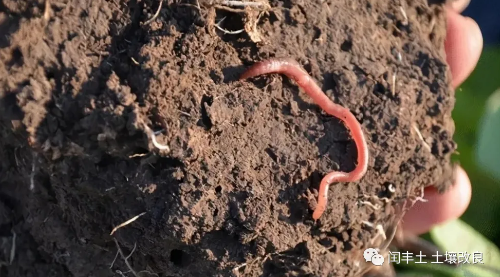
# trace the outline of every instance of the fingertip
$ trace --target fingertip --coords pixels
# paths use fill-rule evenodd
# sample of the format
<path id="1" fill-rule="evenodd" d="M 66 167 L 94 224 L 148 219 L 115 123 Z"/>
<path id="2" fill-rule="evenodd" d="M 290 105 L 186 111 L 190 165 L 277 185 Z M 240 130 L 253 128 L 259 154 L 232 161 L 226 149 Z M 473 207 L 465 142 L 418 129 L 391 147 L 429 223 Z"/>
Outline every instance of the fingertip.
<path id="1" fill-rule="evenodd" d="M 459 194 L 459 198 L 458 198 L 460 205 L 458 206 L 462 209 L 456 211 L 456 215 L 455 218 L 459 217 L 464 213 L 468 206 L 469 206 L 472 194 L 471 182 L 466 172 L 462 167 L 458 166 L 457 168 L 456 175 L 456 180 L 458 189 L 457 190 Z"/>
<path id="2" fill-rule="evenodd" d="M 449 2 L 451 2 L 450 5 L 453 10 L 459 13 L 460 13 L 466 9 L 470 3 L 470 0 L 456 0 L 452 1 Z"/>
<path id="3" fill-rule="evenodd" d="M 481 31 L 478 24 L 472 19 L 461 15 L 454 11 L 447 9 L 447 34 L 445 42 L 446 58 L 453 76 L 452 86 L 456 88 L 470 75 L 474 68 L 476 66 L 483 48 L 483 39 Z"/>
<path id="4" fill-rule="evenodd" d="M 479 25 L 475 20 L 469 17 L 464 17 L 467 22 L 469 30 L 469 34 L 470 34 L 469 40 L 471 44 L 470 48 L 476 53 L 476 63 L 474 63 L 474 67 L 479 58 L 482 51 L 484 42 L 483 39 L 482 33 Z"/>
<path id="5" fill-rule="evenodd" d="M 433 187 L 426 188 L 424 198 L 428 202 L 418 202 L 408 211 L 403 220 L 403 230 L 412 234 L 419 235 L 427 232 L 434 226 L 441 223 L 458 218 L 464 213 L 470 203 L 471 195 L 471 186 L 470 181 L 465 171 L 459 166 L 455 174 L 456 174 L 456 181 L 455 185 L 448 189 L 445 193 L 441 194 Z"/>

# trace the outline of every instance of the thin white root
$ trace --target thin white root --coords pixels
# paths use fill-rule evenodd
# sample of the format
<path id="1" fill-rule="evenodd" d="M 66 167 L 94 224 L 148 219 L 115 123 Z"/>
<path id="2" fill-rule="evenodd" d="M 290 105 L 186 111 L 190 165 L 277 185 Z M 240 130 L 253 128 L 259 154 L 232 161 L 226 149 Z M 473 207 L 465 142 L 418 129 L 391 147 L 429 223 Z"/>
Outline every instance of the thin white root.
<path id="1" fill-rule="evenodd" d="M 234 31 L 230 31 L 223 28 L 219 26 L 222 21 L 225 20 L 225 16 L 224 18 L 220 20 L 216 25 L 215 23 L 215 27 L 226 34 L 230 34 L 234 35 L 235 34 L 239 34 L 245 31 L 245 29 L 242 29 Z"/>
<path id="2" fill-rule="evenodd" d="M 162 7 L 163 1 L 164 0 L 160 0 L 160 2 L 158 8 L 156 12 L 153 16 L 153 17 L 148 20 L 147 21 L 143 23 L 143 25 L 147 25 L 154 21 L 158 16 L 160 13 Z"/>
<path id="3" fill-rule="evenodd" d="M 239 265 L 232 269 L 233 274 L 237 275 L 239 274 L 237 274 L 239 269 L 247 265 L 247 263 L 243 263 Z"/>
<path id="4" fill-rule="evenodd" d="M 129 158 L 133 158 L 146 156 L 148 154 L 144 153 L 142 154 L 134 154 L 129 156 Z"/>
<path id="5" fill-rule="evenodd" d="M 393 184 L 388 184 L 390 185 L 386 188 L 390 191 L 388 192 L 395 193 L 396 192 L 396 188 L 395 187 Z"/>
<path id="6" fill-rule="evenodd" d="M 363 224 L 371 228 L 373 228 L 377 230 L 377 234 L 375 236 L 371 241 L 372 245 L 374 243 L 376 239 L 380 236 L 385 240 L 387 240 L 387 237 L 382 225 L 381 224 L 377 224 L 376 227 L 373 223 L 366 221 L 362 221 Z"/>
<path id="7" fill-rule="evenodd" d="M 183 111 L 179 110 L 180 113 L 189 117 L 191 117 L 191 114 Z"/>
<path id="8" fill-rule="evenodd" d="M 35 184 L 34 180 L 36 171 L 36 164 L 37 154 L 35 153 L 33 153 L 32 170 L 30 176 L 30 190 L 33 191 L 35 187 Z"/>
<path id="9" fill-rule="evenodd" d="M 428 202 L 428 200 L 423 198 L 424 197 L 419 197 L 421 196 L 417 197 L 416 196 L 415 202 L 419 202 L 417 201 L 424 202 Z"/>
<path id="10" fill-rule="evenodd" d="M 400 52 L 398 50 L 397 54 L 397 58 L 398 62 L 402 62 L 402 56 Z"/>
<path id="11" fill-rule="evenodd" d="M 128 256 L 126 257 L 127 261 L 132 255 L 135 251 L 136 249 L 137 244 L 135 243 L 134 242 L 134 246 L 132 250 Z"/>
<path id="12" fill-rule="evenodd" d="M 223 5 L 235 7 L 259 7 L 266 6 L 266 3 L 261 2 L 257 2 L 239 1 L 223 1 L 219 4 Z"/>
<path id="13" fill-rule="evenodd" d="M 385 242 L 387 239 L 387 237 L 382 225 L 381 224 L 377 224 L 375 227 L 374 224 L 366 221 L 362 221 L 362 223 L 370 227 L 375 229 L 377 232 L 370 242 L 373 245 L 378 238 L 381 237 L 382 237 Z"/>
<path id="14" fill-rule="evenodd" d="M 390 201 L 392 200 L 386 197 L 381 197 L 383 198 L 379 198 L 380 200 L 385 202 L 386 203 L 392 202 Z"/>
<path id="15" fill-rule="evenodd" d="M 136 61 L 132 56 L 131 58 L 132 62 L 137 65 L 140 65 L 140 63 Z"/>
<path id="16" fill-rule="evenodd" d="M 404 24 L 405 26 L 408 25 L 408 18 L 406 13 L 403 7 L 401 6 L 400 5 L 400 10 L 404 18 L 403 26 Z"/>
<path id="17" fill-rule="evenodd" d="M 16 234 L 13 230 L 11 231 L 13 235 L 12 240 L 12 244 L 10 253 L 10 257 L 9 264 L 12 265 L 12 263 L 15 257 L 16 247 L 16 239 L 17 235 Z"/>
<path id="18" fill-rule="evenodd" d="M 13 235 L 12 238 L 12 244 L 10 252 L 10 256 L 8 261 L 0 261 L 0 268 L 3 266 L 7 266 L 12 265 L 13 260 L 14 261 L 16 250 L 16 237 L 17 237 L 16 233 L 12 230 L 11 231 Z"/>
<path id="19" fill-rule="evenodd" d="M 380 208 L 380 206 L 379 205 L 375 205 L 368 201 L 361 201 L 360 203 L 364 205 L 368 206 L 374 209 L 375 210 L 379 210 Z"/>
<path id="20" fill-rule="evenodd" d="M 116 254 L 112 262 L 113 263 L 111 263 L 109 268 L 111 269 L 114 265 L 114 263 L 115 263 L 117 258 L 119 254 L 119 251 L 117 250 Z"/>
<path id="21" fill-rule="evenodd" d="M 361 222 L 365 225 L 373 228 L 374 227 L 373 223 L 372 223 L 368 221 L 363 221 Z"/>
<path id="22" fill-rule="evenodd" d="M 48 21 L 50 18 L 51 7 L 50 6 L 50 1 L 48 0 L 45 1 L 44 13 L 43 18 L 44 16 L 44 20 Z"/>
<path id="23" fill-rule="evenodd" d="M 423 144 L 426 149 L 431 152 L 431 147 L 427 144 L 418 128 L 415 124 L 412 124 L 412 126 L 414 130 L 417 134 L 419 138 Z"/>
<path id="24" fill-rule="evenodd" d="M 396 71 L 393 75 L 392 78 L 393 94 L 394 95 L 396 95 L 397 94 L 396 81 L 397 70 Z"/>
<path id="25" fill-rule="evenodd" d="M 421 192 L 419 196 L 415 197 L 414 201 L 413 199 L 413 204 L 419 201 L 424 202 L 428 202 L 428 200 L 426 199 L 424 199 L 424 187 L 422 187 L 421 190 Z"/>
<path id="26" fill-rule="evenodd" d="M 237 276 L 239 276 L 238 270 L 243 267 L 248 266 L 250 266 L 262 260 L 262 263 L 265 263 L 271 256 L 275 255 L 285 257 L 290 257 L 276 252 L 273 253 L 270 253 L 263 257 L 258 257 L 252 260 L 238 265 L 232 269 L 233 274 L 234 274 Z"/>
<path id="27" fill-rule="evenodd" d="M 156 273 L 152 272 L 148 270 L 143 270 L 136 273 L 128 262 L 128 261 L 135 251 L 138 243 L 134 243 L 134 247 L 130 253 L 127 257 L 124 257 L 124 255 L 116 239 L 114 239 L 117 246 L 117 251 L 114 259 L 109 268 L 111 269 L 116 261 L 116 260 L 119 254 L 122 258 L 126 264 L 129 270 L 130 271 L 124 272 L 120 270 L 116 270 L 115 272 L 125 277 L 127 273 L 131 273 L 135 275 L 136 276 L 143 276 L 143 273 L 153 276 L 160 276 Z"/>
<path id="28" fill-rule="evenodd" d="M 146 273 L 150 275 L 159 277 L 160 276 L 156 273 L 152 272 L 148 270 L 141 270 L 143 271 L 139 271 L 138 274 L 142 275 L 142 273 Z"/>
<path id="29" fill-rule="evenodd" d="M 113 238 L 117 247 L 118 251 L 118 252 L 124 261 L 126 265 L 129 269 L 132 274 L 137 277 L 138 277 L 138 275 L 132 267 L 128 261 L 128 260 L 135 250 L 136 246 L 136 244 L 134 244 L 134 248 L 128 256 L 126 258 L 118 242 L 115 238 Z"/>
<path id="30" fill-rule="evenodd" d="M 119 229 L 137 220 L 137 219 L 147 213 L 145 212 L 142 213 L 120 224 L 114 228 L 113 229 L 110 234 L 111 235 L 112 235 Z"/>
<path id="31" fill-rule="evenodd" d="M 163 145 L 157 142 L 155 133 L 146 125 L 144 125 L 144 128 L 145 130 L 148 134 L 152 141 L 153 145 L 157 148 L 161 150 L 167 150 L 169 153 L 170 149 L 169 146 L 165 145 Z"/>
<path id="32" fill-rule="evenodd" d="M 385 241 L 387 239 L 387 237 L 382 225 L 380 224 L 379 224 L 375 227 L 378 232 L 379 236 L 380 234 Z"/>

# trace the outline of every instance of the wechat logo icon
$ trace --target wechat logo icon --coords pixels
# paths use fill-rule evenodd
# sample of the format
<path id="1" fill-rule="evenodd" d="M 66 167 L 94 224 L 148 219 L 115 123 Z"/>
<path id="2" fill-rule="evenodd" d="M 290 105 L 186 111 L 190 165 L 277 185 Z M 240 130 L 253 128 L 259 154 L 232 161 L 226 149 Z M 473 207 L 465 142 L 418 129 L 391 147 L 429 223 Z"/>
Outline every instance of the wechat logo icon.
<path id="1" fill-rule="evenodd" d="M 377 249 L 371 248 L 369 248 L 364 251 L 363 256 L 366 262 L 370 262 L 375 265 L 378 266 L 382 266 L 385 260 L 383 256 L 379 254 Z"/>

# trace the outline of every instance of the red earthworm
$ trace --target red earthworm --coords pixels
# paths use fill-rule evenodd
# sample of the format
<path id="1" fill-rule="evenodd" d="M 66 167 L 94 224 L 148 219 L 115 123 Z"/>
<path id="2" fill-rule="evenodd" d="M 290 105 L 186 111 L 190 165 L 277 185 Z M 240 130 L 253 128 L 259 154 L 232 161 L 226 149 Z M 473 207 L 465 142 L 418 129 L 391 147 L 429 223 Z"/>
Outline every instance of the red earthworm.
<path id="1" fill-rule="evenodd" d="M 367 143 L 363 132 L 361 126 L 355 116 L 351 113 L 349 109 L 345 108 L 340 105 L 333 102 L 324 94 L 322 90 L 304 69 L 293 59 L 273 58 L 256 63 L 249 68 L 241 75 L 240 80 L 271 73 L 281 73 L 294 80 L 313 100 L 318 105 L 327 113 L 342 120 L 351 133 L 357 148 L 357 155 L 358 155 L 356 168 L 350 172 L 333 171 L 327 174 L 322 180 L 319 187 L 318 204 L 312 215 L 314 220 L 318 220 L 326 209 L 329 185 L 334 182 L 354 182 L 360 180 L 367 171 L 369 155 Z"/>

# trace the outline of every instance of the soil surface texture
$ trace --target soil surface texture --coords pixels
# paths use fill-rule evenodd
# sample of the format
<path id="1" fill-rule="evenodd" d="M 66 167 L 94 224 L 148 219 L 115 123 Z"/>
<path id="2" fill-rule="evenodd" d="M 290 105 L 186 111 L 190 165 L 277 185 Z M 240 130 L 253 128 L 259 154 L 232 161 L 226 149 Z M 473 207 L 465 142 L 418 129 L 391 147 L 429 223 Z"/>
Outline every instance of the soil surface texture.
<path id="1" fill-rule="evenodd" d="M 273 0 L 242 6 L 233 1 L 157 0 L 40 0 L 36 1 L 0 0 L 0 242 L 0 276 L 355 276 L 367 268 L 362 250 L 381 246 L 384 233 L 397 223 L 398 205 L 408 198 L 419 196 L 424 186 L 434 185 L 443 190 L 451 185 L 453 169 L 450 158 L 454 152 L 452 110 L 455 101 L 444 51 L 445 19 L 442 3 L 406 0 Z M 318 221 L 312 219 L 321 178 L 332 170 L 352 171 L 357 163 L 357 150 L 348 130 L 341 121 L 323 112 L 294 82 L 283 75 L 269 74 L 243 81 L 237 79 L 253 63 L 271 57 L 289 57 L 298 61 L 333 101 L 349 108 L 360 122 L 368 140 L 370 158 L 367 174 L 358 182 L 332 184 L 327 209 Z M 112 232 L 114 227 L 131 220 L 128 224 Z"/>

